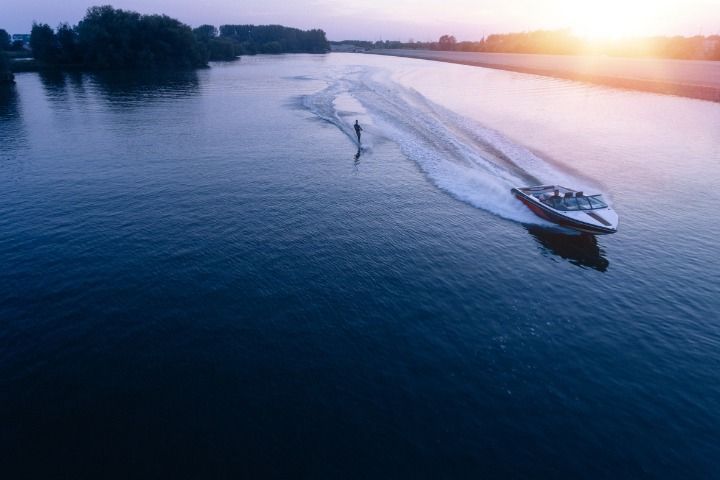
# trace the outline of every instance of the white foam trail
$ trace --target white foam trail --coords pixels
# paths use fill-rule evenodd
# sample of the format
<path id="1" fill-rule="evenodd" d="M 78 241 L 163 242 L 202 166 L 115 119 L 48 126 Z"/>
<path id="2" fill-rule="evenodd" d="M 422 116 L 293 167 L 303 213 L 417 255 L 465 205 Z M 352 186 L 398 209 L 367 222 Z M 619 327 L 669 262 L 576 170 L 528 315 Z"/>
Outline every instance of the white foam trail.
<path id="1" fill-rule="evenodd" d="M 526 223 L 546 223 L 533 214 L 510 193 L 511 187 L 542 183 L 565 184 L 572 187 L 581 186 L 585 183 L 563 171 L 497 132 L 432 102 L 416 91 L 400 85 L 392 80 L 387 72 L 369 67 L 342 69 L 329 76 L 327 88 L 304 98 L 304 105 L 317 116 L 334 124 L 354 142 L 355 136 L 349 117 L 363 116 L 365 125 L 372 125 L 367 133 L 384 136 L 397 144 L 408 158 L 415 161 L 431 182 L 457 199 L 511 220 Z M 348 105 L 347 95 L 358 101 L 364 111 L 346 112 L 338 111 L 337 104 Z"/>

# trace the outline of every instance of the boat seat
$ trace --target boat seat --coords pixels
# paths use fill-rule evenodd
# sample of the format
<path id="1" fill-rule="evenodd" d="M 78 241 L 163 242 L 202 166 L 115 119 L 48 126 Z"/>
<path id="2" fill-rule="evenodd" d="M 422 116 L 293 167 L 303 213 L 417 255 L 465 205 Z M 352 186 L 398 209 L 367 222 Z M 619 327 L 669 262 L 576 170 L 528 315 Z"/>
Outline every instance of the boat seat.
<path id="1" fill-rule="evenodd" d="M 564 198 L 569 198 L 573 197 L 573 193 L 571 192 L 567 192 L 564 194 Z"/>
<path id="2" fill-rule="evenodd" d="M 581 191 L 577 192 L 576 192 L 575 196 L 578 197 L 583 197 L 584 195 L 585 194 Z"/>

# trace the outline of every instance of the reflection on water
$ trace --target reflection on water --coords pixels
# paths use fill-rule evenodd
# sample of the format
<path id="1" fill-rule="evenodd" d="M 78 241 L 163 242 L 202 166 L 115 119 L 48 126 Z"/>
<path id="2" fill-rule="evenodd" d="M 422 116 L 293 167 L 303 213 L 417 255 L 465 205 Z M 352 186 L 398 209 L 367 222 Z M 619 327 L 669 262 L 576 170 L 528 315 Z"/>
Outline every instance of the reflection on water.
<path id="1" fill-rule="evenodd" d="M 67 72 L 52 70 L 39 71 L 39 77 L 48 99 L 61 106 L 66 100 L 70 99 L 73 95 L 82 98 L 85 94 L 85 77 L 83 73 L 75 71 Z"/>
<path id="2" fill-rule="evenodd" d="M 98 93 L 108 104 L 126 107 L 166 99 L 176 99 L 198 94 L 200 81 L 195 71 L 129 71 L 127 72 L 105 72 L 89 75 L 90 82 Z"/>
<path id="3" fill-rule="evenodd" d="M 52 100 L 63 100 L 67 99 L 68 91 L 67 93 L 66 76 L 65 72 L 54 70 L 44 70 L 39 72 L 39 76 L 48 98 Z"/>
<path id="4" fill-rule="evenodd" d="M 0 85 L 0 121 L 4 122 L 7 121 L 12 120 L 18 117 L 17 95 L 16 88 L 14 84 L 8 85 Z"/>
<path id="5" fill-rule="evenodd" d="M 609 266 L 609 260 L 605 257 L 605 253 L 599 245 L 597 239 L 594 235 L 586 234 L 580 234 L 574 235 L 537 226 L 525 225 L 528 231 L 543 248 L 547 252 L 567 260 L 572 264 L 582 267 L 589 267 L 602 272 L 606 271 Z"/>
<path id="6" fill-rule="evenodd" d="M 354 155 L 353 158 L 353 171 L 356 175 L 357 174 L 359 173 L 359 169 L 361 156 L 362 152 L 360 147 Z"/>
<path id="7" fill-rule="evenodd" d="M 40 71 L 39 76 L 47 98 L 55 103 L 62 104 L 73 96 L 81 98 L 85 98 L 89 92 L 97 94 L 103 100 L 112 106 L 131 107 L 168 99 L 176 99 L 197 94 L 199 90 L 199 80 L 196 71 L 137 71 L 101 72 L 93 74 L 86 74 L 79 72 L 50 71 Z"/>
<path id="8" fill-rule="evenodd" d="M 20 113 L 19 98 L 16 85 L 2 85 L 0 88 L 0 159 L 5 160 L 10 156 L 18 153 L 18 149 L 23 150 L 26 145 L 26 136 Z"/>

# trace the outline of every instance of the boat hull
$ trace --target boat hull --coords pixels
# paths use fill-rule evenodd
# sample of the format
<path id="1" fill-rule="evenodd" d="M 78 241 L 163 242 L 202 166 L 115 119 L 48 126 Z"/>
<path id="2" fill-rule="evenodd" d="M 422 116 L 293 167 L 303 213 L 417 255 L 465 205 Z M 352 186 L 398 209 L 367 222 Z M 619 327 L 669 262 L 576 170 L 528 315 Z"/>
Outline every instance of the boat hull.
<path id="1" fill-rule="evenodd" d="M 587 223 L 563 215 L 533 199 L 528 195 L 516 188 L 512 188 L 512 193 L 532 211 L 537 216 L 553 223 L 585 233 L 599 235 L 616 233 L 617 229 L 611 226 L 606 227 Z"/>

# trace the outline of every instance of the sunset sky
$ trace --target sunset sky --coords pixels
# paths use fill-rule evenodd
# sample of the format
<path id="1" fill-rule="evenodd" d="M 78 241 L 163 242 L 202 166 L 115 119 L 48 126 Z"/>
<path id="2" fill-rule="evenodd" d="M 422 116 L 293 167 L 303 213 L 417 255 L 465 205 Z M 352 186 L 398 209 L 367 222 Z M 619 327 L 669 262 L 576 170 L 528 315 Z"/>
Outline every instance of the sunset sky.
<path id="1" fill-rule="evenodd" d="M 163 13 L 176 18 L 192 26 L 208 23 L 218 26 L 226 23 L 280 24 L 302 28 L 323 28 L 331 40 L 353 39 L 372 40 L 435 40 L 442 34 L 453 34 L 460 40 L 477 40 L 487 34 L 540 29 L 571 28 L 578 34 L 594 38 L 655 35 L 703 35 L 720 34 L 720 0 L 412 0 L 311 0 L 291 2 L 284 0 L 152 0 L 118 0 L 111 2 L 84 0 L 3 0 L 0 27 L 12 33 L 27 33 L 34 19 L 55 26 L 63 20 L 75 24 L 82 18 L 87 7 L 110 2 L 115 7 L 147 13 Z"/>

